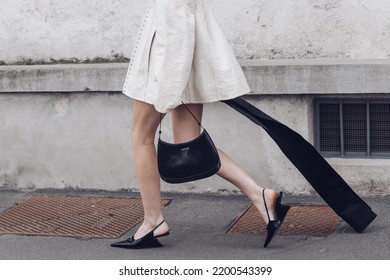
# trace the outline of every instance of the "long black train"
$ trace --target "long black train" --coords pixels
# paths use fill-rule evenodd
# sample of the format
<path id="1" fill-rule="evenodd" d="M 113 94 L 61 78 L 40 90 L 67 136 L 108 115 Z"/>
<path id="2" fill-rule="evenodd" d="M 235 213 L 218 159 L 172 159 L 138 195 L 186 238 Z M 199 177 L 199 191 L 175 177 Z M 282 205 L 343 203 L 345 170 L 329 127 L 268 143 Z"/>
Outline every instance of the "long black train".
<path id="1" fill-rule="evenodd" d="M 234 99 L 222 101 L 264 129 L 275 142 L 286 156 L 330 207 L 346 222 L 357 232 L 362 233 L 377 216 L 363 199 L 359 197 L 343 179 L 328 163 L 309 142 L 306 141 L 302 136 L 285 125 L 274 119 L 269 116 L 240 97 Z"/>

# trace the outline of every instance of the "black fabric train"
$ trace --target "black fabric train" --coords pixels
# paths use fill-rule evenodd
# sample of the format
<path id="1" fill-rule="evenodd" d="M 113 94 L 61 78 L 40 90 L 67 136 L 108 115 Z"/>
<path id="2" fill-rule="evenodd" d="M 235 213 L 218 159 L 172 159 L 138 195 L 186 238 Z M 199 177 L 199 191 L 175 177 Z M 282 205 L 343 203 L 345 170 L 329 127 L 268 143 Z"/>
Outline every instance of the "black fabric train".
<path id="1" fill-rule="evenodd" d="M 376 218 L 376 215 L 371 209 L 369 205 L 364 202 L 318 152 L 315 148 L 300 135 L 285 125 L 272 118 L 240 97 L 232 100 L 222 101 L 264 129 L 280 148 L 281 150 L 313 187 L 316 191 L 333 210 L 356 231 L 360 233 Z"/>

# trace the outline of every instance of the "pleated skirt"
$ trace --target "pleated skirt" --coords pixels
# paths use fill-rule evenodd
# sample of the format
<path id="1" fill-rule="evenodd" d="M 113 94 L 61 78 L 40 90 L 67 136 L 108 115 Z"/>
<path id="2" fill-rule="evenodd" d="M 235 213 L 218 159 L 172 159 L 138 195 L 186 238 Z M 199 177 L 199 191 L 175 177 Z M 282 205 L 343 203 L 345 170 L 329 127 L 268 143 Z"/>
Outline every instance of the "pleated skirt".
<path id="1" fill-rule="evenodd" d="M 204 0 L 150 0 L 133 49 L 127 74 L 123 88 L 123 93 L 132 98 L 154 105 L 157 111 L 166 113 L 175 108 L 183 102 L 187 104 L 194 103 L 207 103 L 231 99 L 249 93 L 250 89 L 248 83 L 228 41 L 209 8 L 205 4 Z"/>

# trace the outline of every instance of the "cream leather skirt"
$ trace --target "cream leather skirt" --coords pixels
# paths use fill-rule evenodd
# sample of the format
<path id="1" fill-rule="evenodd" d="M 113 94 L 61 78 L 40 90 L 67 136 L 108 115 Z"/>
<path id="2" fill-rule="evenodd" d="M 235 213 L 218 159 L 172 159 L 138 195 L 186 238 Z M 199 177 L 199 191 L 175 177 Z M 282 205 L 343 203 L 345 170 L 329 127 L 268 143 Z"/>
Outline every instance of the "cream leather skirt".
<path id="1" fill-rule="evenodd" d="M 132 98 L 154 105 L 158 112 L 166 113 L 183 103 L 206 103 L 230 99 L 249 93 L 250 89 L 240 66 L 226 38 L 211 12 L 205 5 L 204 0 L 150 0 L 132 54 L 126 78 L 123 89 L 123 93 Z"/>

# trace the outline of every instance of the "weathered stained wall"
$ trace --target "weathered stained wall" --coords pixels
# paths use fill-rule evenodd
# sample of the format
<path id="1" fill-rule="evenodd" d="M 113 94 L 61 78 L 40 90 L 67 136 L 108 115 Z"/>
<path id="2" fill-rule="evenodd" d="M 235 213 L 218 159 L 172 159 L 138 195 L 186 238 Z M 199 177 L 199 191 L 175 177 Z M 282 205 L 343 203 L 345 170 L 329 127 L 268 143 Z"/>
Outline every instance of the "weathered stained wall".
<path id="1" fill-rule="evenodd" d="M 237 56 L 243 58 L 273 59 L 278 58 L 352 58 L 356 59 L 375 58 L 390 58 L 390 1 L 386 0 L 294 0 L 207 0 L 221 26 L 232 45 Z M 34 61 L 69 60 L 85 60 L 97 57 L 115 60 L 129 57 L 136 34 L 148 1 L 126 0 L 2 0 L 0 18 L 0 63 L 10 63 Z"/>
<path id="2" fill-rule="evenodd" d="M 59 189 L 97 189 L 113 191 L 121 189 L 138 190 L 132 159 L 129 135 L 132 100 L 121 94 L 98 93 L 44 94 L 0 94 L 0 188 L 33 190 L 46 188 Z M 222 103 L 206 104 L 203 123 L 213 138 L 217 146 L 222 149 L 245 169 L 261 186 L 274 188 L 293 195 L 314 194 L 314 190 L 284 155 L 269 136 L 259 127 Z M 379 195 L 389 195 L 390 191 L 388 184 L 390 180 L 389 168 L 390 163 L 389 159 L 355 159 L 327 158 L 329 162 L 351 186 L 355 191 L 364 196 Z M 313 96 L 302 96 L 287 95 L 283 96 L 253 96 L 248 98 L 250 102 L 297 131 L 305 138 L 312 142 L 311 126 L 313 122 L 311 105 Z M 230 193 L 239 191 L 235 187 L 217 176 L 203 180 L 180 185 L 162 184 L 163 190 L 177 192 L 197 192 Z M 172 141 L 169 118 L 164 123 L 164 140 Z"/>
<path id="3" fill-rule="evenodd" d="M 237 55 L 247 58 L 251 57 L 263 59 L 286 58 L 352 58 L 356 59 L 373 58 L 390 58 L 390 1 L 384 0 L 294 0 L 255 0 L 237 1 L 231 0 L 213 1 L 213 5 L 222 26 L 234 45 Z"/>
<path id="4" fill-rule="evenodd" d="M 104 189 L 110 186 L 117 189 L 136 185 L 132 173 L 128 127 L 130 115 L 128 104 L 129 100 L 120 95 L 102 94 L 69 94 L 54 93 L 50 94 L 0 94 L 0 130 L 1 134 L 0 143 L 0 187 L 17 189 L 58 188 Z"/>
<path id="5" fill-rule="evenodd" d="M 312 142 L 312 100 L 316 94 L 382 94 L 387 99 L 390 92 L 388 80 L 390 51 L 390 0 L 240 0 L 206 0 L 209 4 L 238 57 L 246 59 L 242 67 L 256 95 L 250 98 L 255 105 L 295 129 Z M 0 66 L 0 188 L 83 188 L 115 190 L 122 188 L 137 188 L 129 141 L 129 127 L 131 119 L 131 100 L 118 92 L 124 79 L 125 66 L 95 65 L 79 65 L 82 69 L 73 69 L 72 65 L 59 64 L 53 68 L 46 66 Z M 0 64 L 35 63 L 55 61 L 63 62 L 81 62 L 93 58 L 122 61 L 129 56 L 148 0 L 2 0 L 0 18 Z M 298 194 L 308 194 L 313 190 L 283 155 L 268 136 L 221 104 L 206 105 L 205 121 L 217 144 L 229 153 L 262 185 Z M 327 159 L 358 193 L 365 195 L 389 195 L 388 159 L 336 159 Z M 179 191 L 230 191 L 235 188 L 215 176 L 204 181 L 186 184 Z M 178 190 L 177 186 L 163 185 L 164 189 Z M 250 133 L 252 137 L 241 137 Z"/>

